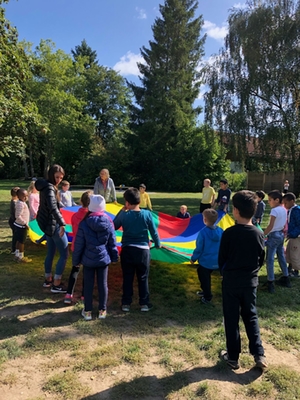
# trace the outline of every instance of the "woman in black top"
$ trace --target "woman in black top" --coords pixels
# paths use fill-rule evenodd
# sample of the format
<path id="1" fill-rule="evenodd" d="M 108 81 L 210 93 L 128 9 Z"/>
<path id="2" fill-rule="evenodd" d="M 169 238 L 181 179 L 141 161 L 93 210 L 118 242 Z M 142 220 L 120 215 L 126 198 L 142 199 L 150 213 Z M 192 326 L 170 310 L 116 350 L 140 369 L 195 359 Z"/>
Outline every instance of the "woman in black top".
<path id="1" fill-rule="evenodd" d="M 48 180 L 38 179 L 35 183 L 35 187 L 40 193 L 40 203 L 36 219 L 41 230 L 46 234 L 47 244 L 47 253 L 44 265 L 45 267 L 45 281 L 42 287 L 51 287 L 51 292 L 56 293 L 66 293 L 65 289 L 61 284 L 61 280 L 68 256 L 68 239 L 65 230 L 65 222 L 59 208 L 58 186 L 65 174 L 63 168 L 59 165 L 55 164 L 48 171 Z M 52 263 L 57 249 L 59 253 L 59 258 L 57 262 L 54 278 L 52 278 Z"/>

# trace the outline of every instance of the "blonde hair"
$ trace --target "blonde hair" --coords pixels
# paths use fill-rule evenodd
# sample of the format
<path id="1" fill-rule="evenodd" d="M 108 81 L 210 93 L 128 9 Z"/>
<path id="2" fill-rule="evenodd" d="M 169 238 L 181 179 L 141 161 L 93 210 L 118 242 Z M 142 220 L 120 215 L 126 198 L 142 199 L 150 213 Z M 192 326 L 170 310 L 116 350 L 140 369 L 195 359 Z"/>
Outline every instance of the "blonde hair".
<path id="1" fill-rule="evenodd" d="M 70 186 L 70 183 L 68 181 L 64 180 L 61 181 L 61 186 Z"/>
<path id="2" fill-rule="evenodd" d="M 207 178 L 203 180 L 205 181 L 203 182 L 209 182 L 207 183 L 211 184 L 211 180 Z"/>
<path id="3" fill-rule="evenodd" d="M 34 191 L 32 190 L 35 189 L 35 181 L 31 181 L 29 185 L 27 190 L 29 195 L 30 194 Z"/>
<path id="4" fill-rule="evenodd" d="M 214 225 L 218 218 L 218 212 L 215 210 L 211 208 L 207 209 L 205 209 L 202 214 L 210 225 Z"/>
<path id="5" fill-rule="evenodd" d="M 187 206 L 185 205 L 181 205 L 180 208 L 185 208 L 183 209 L 187 210 Z"/>

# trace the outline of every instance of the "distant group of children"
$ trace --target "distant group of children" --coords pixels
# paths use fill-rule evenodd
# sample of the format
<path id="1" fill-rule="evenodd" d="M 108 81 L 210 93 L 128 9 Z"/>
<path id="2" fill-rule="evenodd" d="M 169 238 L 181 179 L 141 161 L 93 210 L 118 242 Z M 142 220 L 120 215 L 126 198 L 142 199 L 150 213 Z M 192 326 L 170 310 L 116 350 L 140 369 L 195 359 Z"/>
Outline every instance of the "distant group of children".
<path id="1" fill-rule="evenodd" d="M 285 195 L 275 189 L 268 193 L 268 201 L 271 208 L 269 224 L 264 231 L 260 228 L 265 210 L 265 193 L 261 191 L 253 192 L 246 190 L 239 191 L 232 198 L 233 214 L 236 224 L 224 231 L 216 225 L 219 210 L 229 213 L 229 203 L 231 192 L 225 179 L 221 180 L 217 197 L 209 179 L 205 179 L 200 207 L 205 227 L 199 232 L 190 263 L 198 262 L 197 272 L 201 290 L 197 292 L 202 303 L 210 304 L 213 297 L 211 289 L 211 275 L 214 270 L 219 270 L 222 276 L 222 288 L 223 310 L 227 349 L 221 352 L 221 356 L 232 369 L 238 369 L 241 350 L 239 327 L 239 317 L 242 316 L 249 342 L 250 353 L 254 356 L 255 366 L 264 369 L 267 365 L 261 340 L 256 309 L 256 294 L 258 283 L 258 273 L 264 261 L 266 244 L 267 287 L 270 294 L 275 292 L 274 259 L 276 253 L 283 276 L 277 282 L 282 286 L 291 287 L 287 262 L 295 272 L 300 270 L 300 207 L 296 205 L 296 196 L 288 191 Z M 134 276 L 137 275 L 140 311 L 147 312 L 153 307 L 150 302 L 148 281 L 150 264 L 149 231 L 156 247 L 161 248 L 160 240 L 151 214 L 152 206 L 145 184 L 140 184 L 139 189 L 129 188 L 124 193 L 125 205 L 112 221 L 105 212 L 106 201 L 102 195 L 96 195 L 89 191 L 84 192 L 81 197 L 81 207 L 72 217 L 73 240 L 72 245 L 72 268 L 69 279 L 68 288 L 64 289 L 60 283 L 53 284 L 51 271 L 45 274 L 45 281 L 56 288 L 52 293 L 65 293 L 64 303 L 72 304 L 74 287 L 81 267 L 83 265 L 83 283 L 82 298 L 84 302 L 82 313 L 83 318 L 88 321 L 92 319 L 94 281 L 96 276 L 98 291 L 98 319 L 105 319 L 108 290 L 107 280 L 109 263 L 118 261 L 118 252 L 115 231 L 122 227 L 123 231 L 122 239 L 121 264 L 123 278 L 122 311 L 129 313 L 132 301 Z M 42 190 L 44 185 L 31 182 L 28 189 L 29 195 L 29 208 L 26 204 L 28 194 L 26 190 L 16 187 L 11 190 L 10 223 L 13 233 L 12 250 L 18 262 L 31 262 L 24 257 L 24 246 L 29 220 L 37 218 L 40 227 L 42 223 L 39 210 L 39 198 L 36 186 Z M 60 207 L 68 207 L 76 205 L 69 190 L 69 182 L 61 180 L 64 174 L 61 173 L 55 184 L 61 183 L 62 187 L 57 199 Z M 190 218 L 186 205 L 182 205 L 176 217 L 184 219 Z M 285 235 L 286 223 L 288 243 L 285 256 L 283 246 Z M 46 232 L 47 243 L 53 234 Z M 60 225 L 65 224 L 60 215 Z"/>

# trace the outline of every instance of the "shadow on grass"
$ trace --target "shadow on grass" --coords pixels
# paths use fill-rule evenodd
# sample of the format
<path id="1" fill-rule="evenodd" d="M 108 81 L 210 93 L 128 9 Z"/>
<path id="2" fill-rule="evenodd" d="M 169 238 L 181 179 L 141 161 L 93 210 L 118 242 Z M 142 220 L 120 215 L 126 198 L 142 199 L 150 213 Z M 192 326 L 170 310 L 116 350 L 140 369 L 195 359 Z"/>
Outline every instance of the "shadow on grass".
<path id="1" fill-rule="evenodd" d="M 179 391 L 185 387 L 193 383 L 200 383 L 206 380 L 214 381 L 212 380 L 234 382 L 241 385 L 247 385 L 256 380 L 262 375 L 261 371 L 254 368 L 242 373 L 236 373 L 227 369 L 222 371 L 221 361 L 215 367 L 199 367 L 185 371 L 177 372 L 170 376 L 158 378 L 154 375 L 151 376 L 137 377 L 130 381 L 118 383 L 113 387 L 93 395 L 87 396 L 80 400 L 100 400 L 113 399 L 132 400 L 133 398 L 140 399 L 165 399 L 170 393 Z M 206 398 L 201 387 L 197 391 L 198 398 Z"/>

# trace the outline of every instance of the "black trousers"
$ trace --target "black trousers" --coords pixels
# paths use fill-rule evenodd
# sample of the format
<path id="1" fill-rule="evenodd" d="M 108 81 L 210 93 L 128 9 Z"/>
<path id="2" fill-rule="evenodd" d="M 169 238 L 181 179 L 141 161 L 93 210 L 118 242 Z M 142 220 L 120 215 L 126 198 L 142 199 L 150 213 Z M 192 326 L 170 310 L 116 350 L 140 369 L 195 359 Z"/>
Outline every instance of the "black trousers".
<path id="1" fill-rule="evenodd" d="M 126 246 L 122 248 L 120 259 L 123 275 L 123 288 L 122 305 L 129 305 L 132 303 L 133 289 L 133 284 L 135 273 L 138 281 L 139 299 L 139 305 L 148 305 L 149 301 L 149 293 L 148 280 L 150 265 L 150 249 L 144 249 L 132 246 Z"/>
<path id="2" fill-rule="evenodd" d="M 211 205 L 212 204 L 206 204 L 200 203 L 200 213 L 201 213 L 206 209 L 212 208 Z"/>
<path id="3" fill-rule="evenodd" d="M 213 296 L 211 290 L 211 275 L 213 271 L 212 269 L 208 269 L 200 265 L 199 266 L 197 269 L 198 277 L 200 282 L 200 286 L 203 292 L 203 296 L 206 300 L 210 301 L 211 300 Z"/>
<path id="4" fill-rule="evenodd" d="M 241 352 L 241 342 L 239 326 L 239 319 L 241 315 L 249 342 L 249 350 L 252 355 L 264 355 L 264 349 L 261 342 L 256 305 L 256 297 L 257 287 L 249 287 L 229 288 L 223 285 L 222 291 L 223 303 L 223 311 L 225 328 L 227 351 L 230 360 L 238 360 Z"/>

